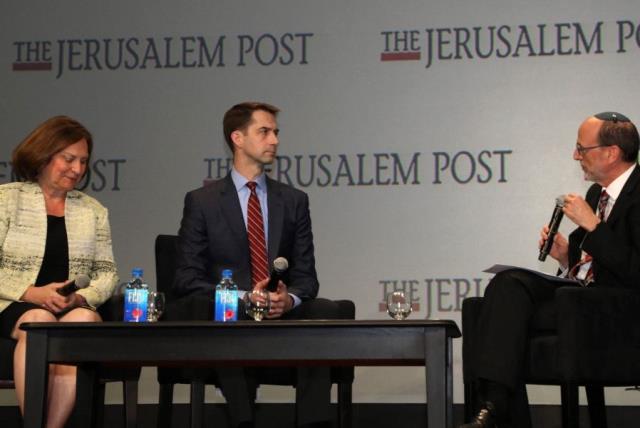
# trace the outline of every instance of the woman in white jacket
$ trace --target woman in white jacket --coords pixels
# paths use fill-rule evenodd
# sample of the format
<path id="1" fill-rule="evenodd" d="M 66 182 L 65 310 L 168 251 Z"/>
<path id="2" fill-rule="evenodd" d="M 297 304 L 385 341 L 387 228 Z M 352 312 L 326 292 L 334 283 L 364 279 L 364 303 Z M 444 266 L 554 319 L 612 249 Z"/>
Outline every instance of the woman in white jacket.
<path id="1" fill-rule="evenodd" d="M 75 120 L 61 115 L 43 122 L 14 149 L 12 160 L 14 171 L 21 181 L 0 186 L 0 336 L 17 340 L 14 356 L 14 378 L 19 405 L 22 412 L 24 397 L 26 333 L 18 327 L 25 322 L 101 321 L 95 308 L 110 297 L 117 285 L 117 272 L 113 257 L 107 209 L 93 198 L 73 189 L 85 174 L 92 150 L 92 138 L 88 130 Z M 74 366 L 50 365 L 47 427 L 63 427 L 71 412 L 75 401 L 76 370 Z M 82 273 L 90 278 L 90 286 L 67 296 L 58 293 L 57 289 Z"/>

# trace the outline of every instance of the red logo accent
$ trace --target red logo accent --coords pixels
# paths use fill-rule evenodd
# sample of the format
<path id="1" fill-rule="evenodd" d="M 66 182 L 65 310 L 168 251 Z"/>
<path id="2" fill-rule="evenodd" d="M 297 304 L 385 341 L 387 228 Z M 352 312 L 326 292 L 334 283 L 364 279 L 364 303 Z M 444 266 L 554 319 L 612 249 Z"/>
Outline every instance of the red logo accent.
<path id="1" fill-rule="evenodd" d="M 383 61 L 399 61 L 416 60 L 420 60 L 421 56 L 421 52 L 393 52 L 391 53 L 381 53 L 380 60 Z"/>
<path id="2" fill-rule="evenodd" d="M 52 68 L 52 62 L 43 62 L 25 63 L 21 63 L 15 62 L 12 66 L 13 71 L 50 71 Z"/>
<path id="3" fill-rule="evenodd" d="M 225 320 L 230 319 L 232 319 L 234 317 L 235 313 L 232 309 L 229 309 L 225 311 Z"/>

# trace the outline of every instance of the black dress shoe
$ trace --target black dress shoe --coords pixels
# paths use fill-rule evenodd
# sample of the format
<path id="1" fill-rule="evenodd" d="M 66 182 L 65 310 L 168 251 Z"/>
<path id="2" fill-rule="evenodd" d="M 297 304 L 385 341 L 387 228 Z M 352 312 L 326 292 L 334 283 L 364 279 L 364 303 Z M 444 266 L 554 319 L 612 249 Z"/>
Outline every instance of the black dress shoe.
<path id="1" fill-rule="evenodd" d="M 496 415 L 495 406 L 490 402 L 485 402 L 483 406 L 472 422 L 462 425 L 458 428 L 497 428 L 496 421 Z"/>

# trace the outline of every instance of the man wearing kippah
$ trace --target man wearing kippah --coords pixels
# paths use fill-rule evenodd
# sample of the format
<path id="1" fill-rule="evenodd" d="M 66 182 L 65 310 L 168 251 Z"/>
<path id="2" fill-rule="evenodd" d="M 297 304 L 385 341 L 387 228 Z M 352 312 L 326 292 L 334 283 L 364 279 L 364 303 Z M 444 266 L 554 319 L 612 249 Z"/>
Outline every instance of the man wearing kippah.
<path id="1" fill-rule="evenodd" d="M 586 180 L 595 182 L 589 189 L 585 198 L 571 193 L 564 196 L 563 214 L 578 226 L 567 238 L 557 233 L 548 254 L 560 263 L 559 275 L 575 279 L 583 286 L 602 287 L 636 288 L 640 286 L 640 169 L 637 163 L 640 142 L 637 129 L 629 119 L 620 113 L 604 112 L 587 118 L 580 126 L 573 158 L 580 163 Z M 520 269 L 511 269 L 499 273 L 490 282 L 485 292 L 475 340 L 473 360 L 463 362 L 472 365 L 477 376 L 478 393 L 483 402 L 481 410 L 472 422 L 465 424 L 460 428 L 517 427 L 529 427 L 531 423 L 527 407 L 517 407 L 513 397 L 525 389 L 523 382 L 529 330 L 533 315 L 544 305 L 553 311 L 554 294 L 560 283 Z M 541 232 L 540 247 L 544 244 L 550 233 L 546 225 Z"/>

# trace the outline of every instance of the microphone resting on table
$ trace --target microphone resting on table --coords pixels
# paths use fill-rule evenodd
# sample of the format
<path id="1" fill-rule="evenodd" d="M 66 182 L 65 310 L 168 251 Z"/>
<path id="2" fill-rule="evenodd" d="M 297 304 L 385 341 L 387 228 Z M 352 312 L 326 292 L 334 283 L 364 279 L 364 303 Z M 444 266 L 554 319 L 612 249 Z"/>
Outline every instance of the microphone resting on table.
<path id="1" fill-rule="evenodd" d="M 274 260 L 269 282 L 267 286 L 267 290 L 274 293 L 277 289 L 278 282 L 282 279 L 283 275 L 288 268 L 288 262 L 286 258 L 282 257 L 279 257 Z"/>
<path id="2" fill-rule="evenodd" d="M 90 278 L 84 274 L 80 274 L 73 280 L 61 287 L 56 290 L 59 294 L 65 297 L 79 290 L 87 287 L 90 282 Z"/>
<path id="3" fill-rule="evenodd" d="M 547 238 L 540 249 L 538 261 L 545 261 L 547 256 L 549 253 L 553 244 L 555 236 L 556 235 L 561 221 L 563 217 L 564 195 L 562 195 L 556 198 L 555 207 L 550 221 L 548 227 L 549 229 Z"/>

